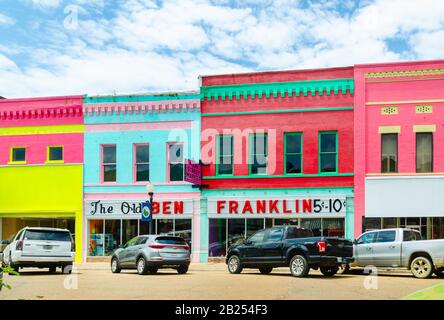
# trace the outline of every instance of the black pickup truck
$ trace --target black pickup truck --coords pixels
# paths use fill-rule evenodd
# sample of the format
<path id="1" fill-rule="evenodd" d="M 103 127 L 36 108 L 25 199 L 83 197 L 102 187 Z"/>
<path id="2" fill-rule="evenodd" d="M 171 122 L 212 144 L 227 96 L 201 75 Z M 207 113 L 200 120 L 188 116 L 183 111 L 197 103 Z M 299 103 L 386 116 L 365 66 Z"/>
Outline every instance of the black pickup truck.
<path id="1" fill-rule="evenodd" d="M 310 269 L 319 269 L 326 276 L 333 276 L 338 272 L 339 266 L 347 264 L 353 261 L 353 243 L 347 240 L 335 237 L 314 237 L 312 231 L 292 226 L 283 226 L 264 229 L 258 231 L 251 236 L 245 241 L 232 245 L 227 252 L 226 262 L 229 272 L 234 274 L 242 272 L 242 268 L 253 268 L 258 269 L 263 274 L 269 274 L 273 268 L 289 266 L 292 275 L 296 277 L 305 277 L 308 273 Z"/>

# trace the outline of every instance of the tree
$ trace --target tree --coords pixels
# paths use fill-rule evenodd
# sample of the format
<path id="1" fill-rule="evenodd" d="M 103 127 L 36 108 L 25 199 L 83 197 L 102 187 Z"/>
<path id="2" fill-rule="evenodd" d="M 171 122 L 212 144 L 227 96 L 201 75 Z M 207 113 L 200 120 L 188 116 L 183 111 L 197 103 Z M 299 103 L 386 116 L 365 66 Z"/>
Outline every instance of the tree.
<path id="1" fill-rule="evenodd" d="M 0 292 L 4 286 L 5 287 L 9 289 L 11 289 L 11 286 L 5 283 L 4 284 L 3 278 L 3 274 L 6 273 L 10 274 L 11 275 L 19 275 L 18 271 L 17 273 L 13 268 L 7 267 L 0 267 Z"/>

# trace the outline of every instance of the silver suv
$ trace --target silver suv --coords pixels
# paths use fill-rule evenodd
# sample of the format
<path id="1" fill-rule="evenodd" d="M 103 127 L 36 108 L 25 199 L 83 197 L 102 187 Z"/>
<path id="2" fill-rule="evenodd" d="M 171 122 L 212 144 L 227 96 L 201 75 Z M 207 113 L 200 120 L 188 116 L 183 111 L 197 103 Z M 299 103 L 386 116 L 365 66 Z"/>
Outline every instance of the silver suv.
<path id="1" fill-rule="evenodd" d="M 118 273 L 123 269 L 136 269 L 139 275 L 143 275 L 148 273 L 155 274 L 159 268 L 175 268 L 179 274 L 185 274 L 188 270 L 190 262 L 190 248 L 184 239 L 180 237 L 156 235 L 141 235 L 131 239 L 122 247 L 116 250 L 113 255 L 111 261 L 111 272 Z"/>

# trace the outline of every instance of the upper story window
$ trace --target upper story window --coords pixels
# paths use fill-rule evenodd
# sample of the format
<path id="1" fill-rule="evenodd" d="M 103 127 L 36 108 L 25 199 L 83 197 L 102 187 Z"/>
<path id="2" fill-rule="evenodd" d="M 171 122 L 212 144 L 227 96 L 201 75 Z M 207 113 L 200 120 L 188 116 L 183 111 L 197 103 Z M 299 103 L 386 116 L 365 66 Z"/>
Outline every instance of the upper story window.
<path id="1" fill-rule="evenodd" d="M 149 145 L 147 144 L 137 144 L 133 147 L 135 148 L 134 166 L 135 178 L 136 182 L 147 181 L 149 181 Z"/>
<path id="2" fill-rule="evenodd" d="M 381 173 L 394 173 L 398 172 L 398 134 L 397 133 L 389 134 L 381 134 Z"/>
<path id="3" fill-rule="evenodd" d="M 254 175 L 263 174 L 267 174 L 268 153 L 268 149 L 267 134 L 251 134 L 250 161 L 250 174 Z"/>
<path id="4" fill-rule="evenodd" d="M 26 162 L 26 147 L 12 147 L 10 151 L 10 163 L 19 164 L 25 164 Z"/>
<path id="5" fill-rule="evenodd" d="M 285 174 L 298 174 L 302 173 L 302 133 L 284 133 L 284 152 Z"/>
<path id="6" fill-rule="evenodd" d="M 416 133 L 416 173 L 428 173 L 433 172 L 433 133 Z"/>
<path id="7" fill-rule="evenodd" d="M 103 182 L 116 182 L 116 145 L 106 145 L 102 146 L 102 172 Z"/>
<path id="8" fill-rule="evenodd" d="M 336 173 L 338 170 L 338 145 L 337 132 L 319 132 L 319 171 L 322 173 Z"/>
<path id="9" fill-rule="evenodd" d="M 233 175 L 233 135 L 218 135 L 217 138 L 216 167 L 216 171 L 217 175 Z"/>
<path id="10" fill-rule="evenodd" d="M 184 164 L 183 147 L 183 143 L 169 143 L 168 146 L 168 161 L 169 177 L 169 181 L 184 181 Z"/>
<path id="11" fill-rule="evenodd" d="M 47 162 L 63 162 L 64 158 L 63 157 L 63 146 L 48 146 L 47 151 Z"/>

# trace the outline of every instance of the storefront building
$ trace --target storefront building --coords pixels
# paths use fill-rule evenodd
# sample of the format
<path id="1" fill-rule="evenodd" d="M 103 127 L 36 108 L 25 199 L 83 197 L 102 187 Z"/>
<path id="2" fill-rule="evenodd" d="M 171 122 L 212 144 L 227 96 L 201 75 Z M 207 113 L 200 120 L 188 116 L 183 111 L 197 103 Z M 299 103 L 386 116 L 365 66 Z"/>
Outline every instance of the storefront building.
<path id="1" fill-rule="evenodd" d="M 353 68 L 333 68 L 327 69 L 236 74 L 201 77 L 202 132 L 201 137 L 201 154 L 203 165 L 203 186 L 201 206 L 201 250 L 200 261 L 204 262 L 225 256 L 228 247 L 233 243 L 265 227 L 289 224 L 311 229 L 315 235 L 337 236 L 353 238 L 353 95 L 354 91 Z"/>
<path id="2" fill-rule="evenodd" d="M 198 93 L 191 93 L 125 96 L 87 96 L 84 100 L 85 129 L 84 228 L 85 236 L 84 240 L 85 256 L 90 260 L 110 256 L 118 246 L 141 234 L 162 234 L 183 236 L 191 245 L 193 259 L 199 256 L 199 232 L 200 190 L 184 180 L 185 161 L 190 160 L 197 162 L 200 158 L 199 136 L 200 132 L 200 103 Z M 148 222 L 141 221 L 141 208 L 140 203 L 148 200 L 146 186 L 149 181 L 154 187 L 153 221 Z"/>
<path id="3" fill-rule="evenodd" d="M 81 261 L 82 243 L 83 134 L 82 95 L 61 97 L 17 99 L 0 99 L 0 239 L 9 239 L 24 227 L 53 227 L 69 229 L 75 238 L 76 252 L 76 261 Z"/>
<path id="4" fill-rule="evenodd" d="M 444 194 L 444 60 L 434 61 L 364 65 L 355 66 L 355 124 L 360 124 L 355 126 L 355 236 L 367 230 L 379 228 L 402 227 L 409 227 L 419 230 L 424 238 L 431 239 L 444 238 L 444 209 L 440 202 Z"/>

